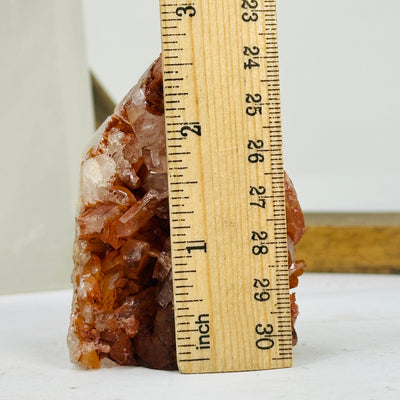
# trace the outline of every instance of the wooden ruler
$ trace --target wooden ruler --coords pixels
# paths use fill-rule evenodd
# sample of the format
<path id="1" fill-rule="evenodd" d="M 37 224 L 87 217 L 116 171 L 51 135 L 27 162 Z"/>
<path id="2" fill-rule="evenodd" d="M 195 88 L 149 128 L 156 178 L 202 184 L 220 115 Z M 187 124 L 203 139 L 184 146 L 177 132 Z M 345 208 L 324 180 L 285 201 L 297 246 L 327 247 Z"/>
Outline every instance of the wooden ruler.
<path id="1" fill-rule="evenodd" d="M 280 94 L 275 0 L 161 0 L 161 16 L 165 109 L 169 178 L 171 237 L 172 245 L 175 319 L 178 367 L 182 373 L 253 370 L 288 367 L 292 364 L 292 342 L 287 250 L 284 177 L 281 142 Z"/>

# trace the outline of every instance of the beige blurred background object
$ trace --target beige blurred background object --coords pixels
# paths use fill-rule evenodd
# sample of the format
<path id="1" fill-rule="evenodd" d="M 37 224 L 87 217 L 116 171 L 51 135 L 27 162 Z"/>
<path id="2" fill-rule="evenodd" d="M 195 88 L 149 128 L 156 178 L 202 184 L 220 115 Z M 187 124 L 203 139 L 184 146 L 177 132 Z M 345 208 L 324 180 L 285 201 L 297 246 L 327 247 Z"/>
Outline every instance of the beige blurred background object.
<path id="1" fill-rule="evenodd" d="M 297 246 L 297 258 L 307 260 L 307 272 L 320 272 L 400 274 L 400 213 L 357 213 L 306 213 L 305 217 L 307 228 L 304 236 Z"/>
<path id="2" fill-rule="evenodd" d="M 93 116 L 83 28 L 82 9 L 80 0 L 59 1 L 47 0 L 1 0 L 0 5 L 0 117 L 2 152 L 0 159 L 0 185 L 1 189 L 0 206 L 0 294 L 17 292 L 63 288 L 68 287 L 72 268 L 71 254 L 73 241 L 75 208 L 79 178 L 80 150 L 93 131 Z"/>

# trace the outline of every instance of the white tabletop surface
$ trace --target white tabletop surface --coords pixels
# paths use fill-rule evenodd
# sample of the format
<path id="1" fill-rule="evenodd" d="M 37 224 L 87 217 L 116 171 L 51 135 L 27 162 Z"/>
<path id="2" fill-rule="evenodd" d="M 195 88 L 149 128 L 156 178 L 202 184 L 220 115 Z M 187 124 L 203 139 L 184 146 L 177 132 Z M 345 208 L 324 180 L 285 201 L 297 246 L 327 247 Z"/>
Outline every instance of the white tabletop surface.
<path id="1" fill-rule="evenodd" d="M 194 400 L 199 399 L 301 399 L 340 399 L 363 400 L 400 399 L 400 276 L 311 274 L 305 274 L 302 278 L 297 293 L 301 313 L 297 325 L 299 343 L 294 350 L 294 367 L 290 369 L 269 371 L 198 375 L 183 375 L 178 372 L 157 371 L 138 367 L 123 367 L 84 372 L 69 362 L 65 338 L 68 325 L 71 291 L 62 291 L 0 297 L 0 400 L 29 399 L 42 400 L 83 399 L 87 400 L 158 399 Z"/>

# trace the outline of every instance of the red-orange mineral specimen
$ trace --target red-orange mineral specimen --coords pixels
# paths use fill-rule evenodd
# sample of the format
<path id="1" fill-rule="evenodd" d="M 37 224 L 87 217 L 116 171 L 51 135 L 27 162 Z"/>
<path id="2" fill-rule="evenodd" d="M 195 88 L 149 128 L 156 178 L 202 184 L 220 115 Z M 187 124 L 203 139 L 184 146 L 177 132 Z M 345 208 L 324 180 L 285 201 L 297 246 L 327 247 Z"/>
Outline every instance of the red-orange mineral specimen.
<path id="1" fill-rule="evenodd" d="M 93 145 L 87 153 L 82 163 L 81 178 L 81 206 L 76 222 L 76 237 L 74 247 L 74 260 L 75 266 L 72 276 L 74 293 L 68 343 L 72 360 L 86 368 L 119 365 L 140 365 L 160 369 L 175 369 L 176 365 L 169 223 L 168 210 L 167 170 L 164 119 L 164 107 L 161 59 L 158 59 L 143 76 L 96 133 Z M 295 245 L 304 233 L 304 219 L 293 185 L 285 174 L 290 270 L 290 288 L 296 287 L 305 266 L 304 261 L 295 261 Z M 291 297 L 292 327 L 299 312 L 293 293 Z M 298 341 L 293 327 L 293 345 Z"/>

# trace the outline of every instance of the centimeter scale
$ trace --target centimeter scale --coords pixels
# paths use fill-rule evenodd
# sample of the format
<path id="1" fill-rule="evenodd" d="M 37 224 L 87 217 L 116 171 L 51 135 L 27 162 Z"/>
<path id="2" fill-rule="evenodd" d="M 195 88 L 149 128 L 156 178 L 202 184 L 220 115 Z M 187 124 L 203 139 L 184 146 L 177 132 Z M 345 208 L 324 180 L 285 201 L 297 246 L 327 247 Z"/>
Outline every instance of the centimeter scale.
<path id="1" fill-rule="evenodd" d="M 178 366 L 182 373 L 193 373 L 253 370 L 290 367 L 292 363 L 292 338 L 289 287 L 284 178 L 282 151 L 279 75 L 275 0 L 196 0 L 192 1 L 160 0 L 163 60 L 164 92 L 168 161 L 175 320 Z"/>

